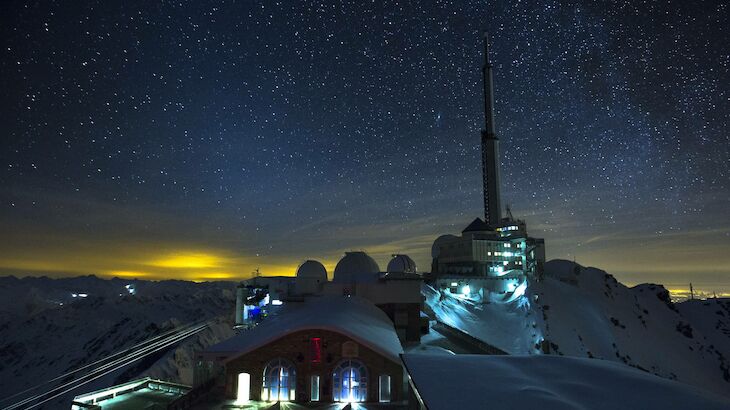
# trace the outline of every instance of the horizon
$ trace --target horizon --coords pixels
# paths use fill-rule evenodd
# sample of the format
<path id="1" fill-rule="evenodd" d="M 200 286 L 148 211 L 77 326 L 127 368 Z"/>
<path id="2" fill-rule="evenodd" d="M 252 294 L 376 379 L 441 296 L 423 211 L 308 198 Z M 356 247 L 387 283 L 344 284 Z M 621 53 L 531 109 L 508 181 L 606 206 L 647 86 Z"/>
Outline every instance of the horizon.
<path id="1" fill-rule="evenodd" d="M 238 283 L 254 277 L 256 272 L 237 276 L 233 273 L 230 277 L 178 278 L 161 275 L 161 276 L 146 275 L 134 276 L 134 272 L 123 272 L 129 275 L 116 275 L 112 274 L 102 275 L 92 273 L 84 274 L 59 276 L 49 275 L 25 275 L 3 274 L 0 278 L 7 277 L 13 277 L 19 280 L 26 278 L 71 279 L 87 277 L 94 277 L 101 280 L 140 281 L 158 282 L 163 281 L 183 281 L 199 283 L 218 282 L 227 282 Z M 682 301 L 692 298 L 696 299 L 723 298 L 730 298 L 730 291 L 719 291 L 715 288 L 700 283 L 699 285 L 692 283 L 693 292 L 687 287 L 674 286 L 670 284 L 653 281 L 631 283 L 597 266 L 583 265 L 578 262 L 564 259 L 550 259 L 547 261 L 556 260 L 574 262 L 585 268 L 602 270 L 617 279 L 619 283 L 629 288 L 645 284 L 650 284 L 662 286 L 667 290 L 674 301 Z M 298 264 L 288 269 L 284 269 L 278 274 L 269 274 L 260 270 L 260 276 L 265 277 L 278 276 L 295 277 Z M 325 266 L 330 280 L 332 278 L 336 262 L 319 261 Z M 387 259 L 384 264 L 376 260 L 379 266 L 387 266 Z"/>

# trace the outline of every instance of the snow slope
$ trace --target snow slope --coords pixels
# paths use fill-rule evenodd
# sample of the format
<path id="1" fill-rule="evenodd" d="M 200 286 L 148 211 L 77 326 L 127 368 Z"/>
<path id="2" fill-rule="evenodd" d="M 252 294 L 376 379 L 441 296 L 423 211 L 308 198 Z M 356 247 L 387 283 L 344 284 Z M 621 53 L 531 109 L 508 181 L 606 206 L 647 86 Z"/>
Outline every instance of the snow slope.
<path id="1" fill-rule="evenodd" d="M 730 399 L 706 391 L 695 387 L 668 380 L 616 363 L 603 360 L 549 356 L 432 355 L 407 354 L 403 360 L 419 393 L 430 410 L 471 409 L 527 409 L 538 408 L 543 410 L 600 409 L 690 409 L 717 410 L 730 408 Z"/>
<path id="2" fill-rule="evenodd" d="M 730 355 L 730 314 L 727 302 L 709 302 L 691 301 L 675 305 L 669 299 L 668 291 L 659 285 L 644 284 L 631 288 L 625 286 L 603 271 L 593 268 L 586 268 L 568 261 L 556 260 L 547 263 L 545 277 L 542 281 L 529 283 L 526 295 L 513 303 L 480 305 L 445 295 L 428 288 L 424 290 L 425 300 L 438 319 L 512 354 L 539 354 L 544 340 L 550 354 L 604 359 L 623 363 L 650 373 L 702 387 L 730 397 L 730 376 L 728 370 Z"/>
<path id="3" fill-rule="evenodd" d="M 117 279 L 106 280 L 89 276 L 69 279 L 31 278 L 18 279 L 11 277 L 0 278 L 0 400 L 12 394 L 127 348 L 186 323 L 218 318 L 217 322 L 209 328 L 166 351 L 148 357 L 130 367 L 101 378 L 52 402 L 47 408 L 54 408 L 61 403 L 66 407 L 73 395 L 111 385 L 139 376 L 149 375 L 183 383 L 192 383 L 191 368 L 193 352 L 232 335 L 230 320 L 235 299 L 231 290 L 236 286 L 231 283 L 198 283 L 178 281 L 129 281 Z M 0 401 L 1 408 L 17 400 Z M 131 283 L 135 294 L 131 294 L 127 288 Z M 87 297 L 72 297 L 83 292 Z"/>

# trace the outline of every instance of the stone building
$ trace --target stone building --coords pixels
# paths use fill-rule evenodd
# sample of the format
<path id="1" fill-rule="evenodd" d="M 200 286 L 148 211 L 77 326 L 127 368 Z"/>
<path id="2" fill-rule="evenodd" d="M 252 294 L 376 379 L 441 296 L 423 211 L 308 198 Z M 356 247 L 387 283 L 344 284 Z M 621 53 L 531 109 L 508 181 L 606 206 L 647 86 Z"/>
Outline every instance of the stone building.
<path id="1" fill-rule="evenodd" d="M 239 335 L 209 348 L 198 356 L 202 367 L 216 366 L 223 369 L 214 384 L 225 397 L 240 402 L 254 401 L 307 402 L 358 402 L 367 403 L 400 402 L 406 399 L 407 384 L 399 355 L 403 352 L 398 336 L 391 321 L 384 312 L 367 300 L 354 296 L 322 296 L 284 305 L 274 320 L 267 320 Z"/>

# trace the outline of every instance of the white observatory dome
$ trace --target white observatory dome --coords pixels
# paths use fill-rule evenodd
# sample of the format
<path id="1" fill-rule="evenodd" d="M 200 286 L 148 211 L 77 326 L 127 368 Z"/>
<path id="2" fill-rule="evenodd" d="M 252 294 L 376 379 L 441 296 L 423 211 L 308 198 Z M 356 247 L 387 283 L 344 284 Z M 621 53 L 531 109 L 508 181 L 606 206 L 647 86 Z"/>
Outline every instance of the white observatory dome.
<path id="1" fill-rule="evenodd" d="M 356 251 L 358 252 L 346 252 L 344 257 L 336 264 L 333 278 L 333 282 L 347 283 L 350 282 L 371 282 L 377 279 L 380 269 L 376 262 L 368 255 L 364 252 Z"/>
<path id="2" fill-rule="evenodd" d="M 436 258 L 439 256 L 440 252 L 440 246 L 445 242 L 451 241 L 458 238 L 458 237 L 448 234 L 447 235 L 443 235 L 438 237 L 434 242 L 432 246 L 432 258 Z"/>
<path id="3" fill-rule="evenodd" d="M 315 260 L 307 260 L 298 267 L 296 274 L 296 278 L 305 278 L 316 279 L 322 282 L 327 282 L 327 272 L 325 267 L 319 262 Z"/>
<path id="4" fill-rule="evenodd" d="M 396 255 L 392 255 L 394 256 L 388 264 L 387 269 L 387 273 L 416 273 L 417 271 L 416 264 L 409 256 L 401 254 Z"/>

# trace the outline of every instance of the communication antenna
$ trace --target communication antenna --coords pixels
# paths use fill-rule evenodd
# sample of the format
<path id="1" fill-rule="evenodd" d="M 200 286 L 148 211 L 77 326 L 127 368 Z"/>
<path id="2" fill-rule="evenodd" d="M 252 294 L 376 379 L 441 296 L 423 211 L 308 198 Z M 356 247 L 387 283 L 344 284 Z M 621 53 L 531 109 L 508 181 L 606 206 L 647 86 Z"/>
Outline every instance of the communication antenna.
<path id="1" fill-rule="evenodd" d="M 510 205 L 506 205 L 506 212 L 508 217 L 511 223 L 514 219 L 513 215 L 511 211 Z"/>

